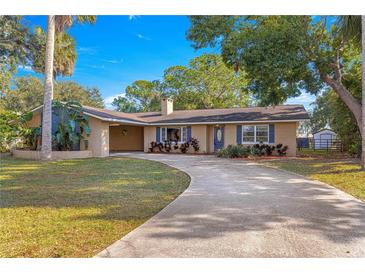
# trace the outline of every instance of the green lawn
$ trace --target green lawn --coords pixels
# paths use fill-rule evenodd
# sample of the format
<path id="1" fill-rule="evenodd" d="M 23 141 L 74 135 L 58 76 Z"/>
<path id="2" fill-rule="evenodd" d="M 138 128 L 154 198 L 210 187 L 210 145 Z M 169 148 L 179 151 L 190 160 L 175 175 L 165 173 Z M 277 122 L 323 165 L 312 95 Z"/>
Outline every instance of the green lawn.
<path id="1" fill-rule="evenodd" d="M 309 158 L 282 159 L 269 161 L 263 161 L 264 164 L 290 171 L 303 175 L 309 178 L 321 181 L 333 186 L 346 192 L 364 201 L 365 201 L 365 171 L 361 171 L 359 161 L 354 159 L 336 159 L 307 157 Z"/>
<path id="2" fill-rule="evenodd" d="M 333 158 L 340 159 L 349 158 L 351 157 L 344 152 L 332 150 L 326 151 L 328 150 L 316 150 L 304 148 L 302 149 L 297 151 L 297 155 L 300 157 L 307 157 L 320 158 L 324 158 L 335 159 Z"/>
<path id="3" fill-rule="evenodd" d="M 190 178 L 184 173 L 157 162 L 143 160 L 123 158 L 101 158 L 48 162 L 39 162 L 7 158 L 1 159 L 0 186 L 0 257 L 91 257 L 144 222 L 163 208 L 187 188 Z"/>

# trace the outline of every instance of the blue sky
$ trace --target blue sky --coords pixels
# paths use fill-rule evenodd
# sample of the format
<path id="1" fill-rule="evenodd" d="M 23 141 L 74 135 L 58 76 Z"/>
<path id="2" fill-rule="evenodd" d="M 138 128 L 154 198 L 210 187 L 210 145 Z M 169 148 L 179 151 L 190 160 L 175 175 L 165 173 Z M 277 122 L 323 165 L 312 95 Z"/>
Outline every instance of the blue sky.
<path id="1" fill-rule="evenodd" d="M 154 80 L 162 78 L 164 70 L 171 66 L 178 65 L 187 65 L 189 60 L 204 53 L 220 53 L 215 49 L 204 49 L 197 51 L 192 48 L 189 41 L 185 40 L 185 34 L 189 27 L 189 19 L 185 16 L 98 16 L 96 25 L 76 25 L 70 28 L 70 34 L 76 39 L 77 60 L 73 76 L 60 79 L 76 81 L 82 85 L 99 87 L 107 107 L 111 108 L 110 104 L 114 97 L 123 93 L 127 85 L 137 80 Z M 26 16 L 23 23 L 33 26 L 39 25 L 46 29 L 46 16 Z M 288 100 L 288 103 L 301 103 L 308 107 L 315 97 L 303 93 L 302 96 Z M 19 75 L 34 74 L 28 67 L 19 69 Z"/>

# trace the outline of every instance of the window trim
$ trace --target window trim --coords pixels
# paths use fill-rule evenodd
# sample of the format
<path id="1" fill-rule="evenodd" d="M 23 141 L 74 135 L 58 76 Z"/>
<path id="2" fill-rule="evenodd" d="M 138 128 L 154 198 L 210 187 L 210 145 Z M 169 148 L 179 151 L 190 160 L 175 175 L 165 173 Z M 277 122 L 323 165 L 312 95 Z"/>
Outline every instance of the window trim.
<path id="1" fill-rule="evenodd" d="M 179 128 L 180 130 L 181 140 L 177 142 L 179 143 L 177 144 L 181 144 L 187 142 L 187 140 L 184 141 L 183 139 L 184 137 L 184 129 L 185 127 L 186 135 L 186 139 L 188 138 L 187 133 L 188 135 L 187 130 L 187 126 L 168 126 L 164 127 L 160 127 L 160 133 L 161 143 L 163 143 L 166 141 L 162 139 L 164 138 L 163 137 L 162 130 L 165 129 L 166 136 L 167 138 L 167 129 L 170 128 Z M 174 143 L 176 142 L 174 141 L 170 141 Z"/>
<path id="2" fill-rule="evenodd" d="M 244 144 L 258 144 L 256 143 L 270 144 L 270 129 L 269 124 L 254 124 L 256 125 L 248 124 L 243 124 L 241 128 L 241 143 Z M 258 126 L 266 126 L 267 128 L 267 142 L 258 142 L 256 137 L 257 127 Z M 247 126 L 254 127 L 254 140 L 255 141 L 251 142 L 244 141 L 244 127 Z"/>

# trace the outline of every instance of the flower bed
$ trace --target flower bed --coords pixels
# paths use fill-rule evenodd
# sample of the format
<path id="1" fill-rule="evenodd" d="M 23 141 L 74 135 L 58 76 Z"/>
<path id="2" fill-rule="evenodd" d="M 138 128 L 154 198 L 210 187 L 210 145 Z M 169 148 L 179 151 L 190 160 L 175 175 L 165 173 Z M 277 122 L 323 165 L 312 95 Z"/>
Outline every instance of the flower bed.
<path id="1" fill-rule="evenodd" d="M 281 144 L 274 145 L 262 144 L 256 144 L 251 146 L 247 146 L 239 144 L 240 145 L 229 145 L 225 148 L 221 149 L 217 152 L 217 157 L 228 158 L 248 158 L 267 157 L 280 156 L 278 157 L 286 156 L 286 152 L 289 146 L 284 146 Z"/>
<path id="2" fill-rule="evenodd" d="M 191 138 L 191 140 L 187 142 L 181 143 L 170 141 L 158 142 L 154 142 L 154 141 L 150 143 L 150 147 L 148 151 L 152 153 L 154 152 L 163 153 L 175 153 L 179 152 L 181 153 L 185 153 L 189 152 L 189 148 L 192 148 L 194 153 L 198 153 L 200 149 L 199 142 L 196 138 Z"/>

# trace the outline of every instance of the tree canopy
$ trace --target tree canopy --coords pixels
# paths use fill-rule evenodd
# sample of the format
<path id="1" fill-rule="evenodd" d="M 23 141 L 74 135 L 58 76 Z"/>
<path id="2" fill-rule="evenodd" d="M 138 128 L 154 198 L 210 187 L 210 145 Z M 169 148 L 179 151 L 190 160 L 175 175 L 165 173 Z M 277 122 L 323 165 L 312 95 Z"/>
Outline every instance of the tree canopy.
<path id="1" fill-rule="evenodd" d="M 120 111 L 128 112 L 143 111 L 158 111 L 160 108 L 160 100 L 162 96 L 174 98 L 174 109 L 201 109 L 214 108 L 243 107 L 248 105 L 250 100 L 250 94 L 246 88 L 247 82 L 244 73 L 237 74 L 225 65 L 220 55 L 210 54 L 206 54 L 195 58 L 190 61 L 188 66 L 174 66 L 166 69 L 162 80 L 150 81 L 140 80 L 127 87 L 124 97 L 120 96 L 114 100 L 113 105 Z"/>
<path id="2" fill-rule="evenodd" d="M 11 111 L 26 112 L 42 104 L 43 102 L 43 85 L 42 80 L 36 77 L 27 76 L 29 77 L 16 77 L 14 83 L 14 88 L 1 96 L 0 108 L 6 110 Z M 84 87 L 72 81 L 60 81 L 55 83 L 55 99 L 61 101 L 77 101 L 82 104 L 97 107 L 103 107 L 104 105 L 100 91 L 96 88 Z"/>
<path id="3" fill-rule="evenodd" d="M 312 94 L 317 94 L 326 86 L 330 86 L 352 112 L 360 129 L 361 125 L 361 104 L 346 87 L 345 82 L 353 65 L 352 56 L 361 54 L 359 48 L 354 46 L 351 40 L 346 40 L 339 32 L 338 26 L 333 23 L 329 24 L 331 18 L 323 17 L 314 19 L 309 16 L 191 16 L 191 26 L 186 37 L 193 42 L 193 47 L 197 49 L 210 46 L 220 46 L 223 59 L 226 64 L 237 71 L 243 69 L 248 80 L 248 88 L 261 105 L 276 105 L 284 102 L 289 98 L 298 96 L 304 89 Z"/>
<path id="4" fill-rule="evenodd" d="M 21 23 L 21 16 L 0 16 L 0 92 L 5 92 L 10 89 L 12 75 L 14 74 L 18 66 L 26 65 L 29 51 L 29 29 Z"/>

